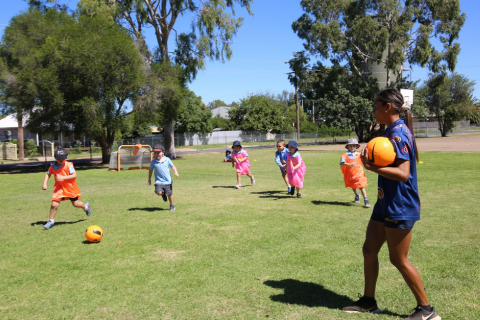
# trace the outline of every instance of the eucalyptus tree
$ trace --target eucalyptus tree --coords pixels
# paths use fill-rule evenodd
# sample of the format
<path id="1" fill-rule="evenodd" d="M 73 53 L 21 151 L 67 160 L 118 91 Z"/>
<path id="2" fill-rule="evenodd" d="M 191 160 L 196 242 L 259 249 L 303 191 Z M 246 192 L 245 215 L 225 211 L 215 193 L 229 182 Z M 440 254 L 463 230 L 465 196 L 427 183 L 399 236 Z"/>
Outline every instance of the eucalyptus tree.
<path id="1" fill-rule="evenodd" d="M 406 63 L 426 67 L 434 73 L 454 70 L 460 50 L 460 44 L 456 42 L 466 17 L 465 13 L 460 13 L 460 0 L 438 1 L 416 0 L 302 0 L 301 5 L 305 13 L 291 25 L 293 29 L 301 39 L 305 40 L 304 47 L 310 53 L 324 58 L 347 63 L 354 72 L 363 80 L 370 72 L 371 63 L 381 63 L 385 65 L 387 76 L 387 86 L 392 86 L 392 77 L 395 73 L 401 80 Z M 438 49 L 430 39 L 436 38 L 442 47 Z"/>
<path id="2" fill-rule="evenodd" d="M 452 73 L 446 76 L 442 74 L 431 74 L 428 80 L 424 82 L 416 96 L 417 109 L 421 107 L 425 107 L 429 114 L 434 117 L 438 124 L 438 128 L 443 138 L 455 128 L 455 121 L 467 118 L 472 115 L 472 111 L 475 106 L 476 98 L 472 95 L 475 88 L 475 82 L 462 75 L 456 73 Z"/>
<path id="3" fill-rule="evenodd" d="M 252 14 L 250 5 L 254 0 L 81 0 L 79 6 L 81 11 L 93 14 L 97 12 L 108 13 L 108 7 L 112 8 L 115 15 L 115 21 L 128 28 L 136 38 L 138 43 L 144 43 L 145 29 L 153 28 L 158 49 L 154 56 L 146 54 L 147 60 L 153 61 L 156 54 L 160 61 L 171 60 L 182 67 L 185 81 L 190 81 L 194 80 L 199 69 L 204 67 L 206 59 L 225 61 L 225 58 L 229 60 L 232 54 L 232 40 L 243 23 L 243 17 L 235 18 L 235 5 L 245 8 L 249 14 Z M 166 152 L 171 158 L 175 158 L 173 117 L 166 117 L 164 125 L 164 132 Z M 191 19 L 190 29 L 178 33 L 175 27 L 181 19 Z M 169 48 L 172 31 L 174 32 L 174 48 Z"/>

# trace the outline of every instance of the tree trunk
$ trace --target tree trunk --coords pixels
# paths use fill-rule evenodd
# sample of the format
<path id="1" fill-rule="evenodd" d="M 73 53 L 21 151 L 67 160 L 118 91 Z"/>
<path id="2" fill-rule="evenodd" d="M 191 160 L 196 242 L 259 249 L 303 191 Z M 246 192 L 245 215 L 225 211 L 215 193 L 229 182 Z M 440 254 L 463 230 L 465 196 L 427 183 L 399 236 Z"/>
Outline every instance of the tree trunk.
<path id="1" fill-rule="evenodd" d="M 111 155 L 112 148 L 114 140 L 114 134 L 109 134 L 108 130 L 102 134 L 102 136 L 96 138 L 96 140 L 100 142 L 99 143 L 102 149 L 102 164 L 109 164 Z"/>
<path id="2" fill-rule="evenodd" d="M 165 151 L 165 155 L 171 159 L 176 159 L 175 145 L 174 142 L 174 132 L 173 121 L 169 121 L 164 127 L 163 133 L 164 137 Z"/>
<path id="3" fill-rule="evenodd" d="M 111 155 L 111 152 L 112 144 L 108 144 L 104 146 L 102 145 L 101 144 L 102 148 L 102 164 L 109 164 Z"/>
<path id="4" fill-rule="evenodd" d="M 18 131 L 18 144 L 19 160 L 22 161 L 24 160 L 24 144 L 23 125 L 23 115 L 21 111 L 17 111 Z"/>

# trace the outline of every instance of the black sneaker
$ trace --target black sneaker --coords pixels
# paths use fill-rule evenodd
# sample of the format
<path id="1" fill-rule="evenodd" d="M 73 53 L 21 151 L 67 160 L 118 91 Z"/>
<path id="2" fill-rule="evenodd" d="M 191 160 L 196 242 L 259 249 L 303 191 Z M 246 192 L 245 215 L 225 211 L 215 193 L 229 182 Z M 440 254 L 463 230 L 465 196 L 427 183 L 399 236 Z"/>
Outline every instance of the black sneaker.
<path id="1" fill-rule="evenodd" d="M 381 311 L 378 307 L 374 298 L 372 303 L 371 301 L 372 300 L 368 298 L 359 294 L 360 299 L 359 300 L 352 303 L 352 305 L 342 308 L 342 310 L 348 313 L 359 313 L 364 312 L 377 313 L 381 313 Z"/>
<path id="2" fill-rule="evenodd" d="M 409 317 L 404 319 L 405 320 L 441 320 L 441 318 L 436 312 L 432 306 L 431 311 L 425 310 L 422 306 L 418 306 L 414 309 L 410 311 L 413 312 Z"/>
<path id="3" fill-rule="evenodd" d="M 168 199 L 166 194 L 164 193 L 163 192 L 162 197 L 163 201 L 167 202 Z"/>
<path id="4" fill-rule="evenodd" d="M 302 198 L 302 197 L 300 193 L 297 193 L 297 198 Z"/>
<path id="5" fill-rule="evenodd" d="M 295 187 L 292 186 L 290 191 L 290 195 L 294 195 L 295 191 Z"/>

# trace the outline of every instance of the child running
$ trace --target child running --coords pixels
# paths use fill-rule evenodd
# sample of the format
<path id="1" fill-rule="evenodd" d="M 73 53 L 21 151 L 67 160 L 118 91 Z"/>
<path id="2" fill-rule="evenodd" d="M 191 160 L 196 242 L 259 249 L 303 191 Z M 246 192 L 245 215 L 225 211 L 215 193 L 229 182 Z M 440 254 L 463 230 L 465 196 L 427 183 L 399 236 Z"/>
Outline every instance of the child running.
<path id="1" fill-rule="evenodd" d="M 232 167 L 236 166 L 237 180 L 237 185 L 235 185 L 236 190 L 241 188 L 241 175 L 246 175 L 251 178 L 251 184 L 254 186 L 255 182 L 254 176 L 250 172 L 250 166 L 248 158 L 248 153 L 243 149 L 239 140 L 233 142 L 232 149 L 233 149 L 232 156 Z"/>
<path id="2" fill-rule="evenodd" d="M 306 167 L 298 150 L 297 142 L 292 140 L 287 143 L 288 152 L 287 153 L 287 170 L 288 180 L 291 185 L 290 195 L 294 195 L 295 191 L 295 187 L 297 190 L 297 198 L 302 198 L 300 191 L 303 187 L 304 175 L 305 175 Z"/>
<path id="3" fill-rule="evenodd" d="M 360 195 L 357 191 L 357 187 L 361 191 L 364 199 L 364 203 L 367 208 L 371 207 L 367 197 L 365 187 L 368 186 L 367 181 L 361 162 L 360 154 L 356 151 L 360 146 L 357 139 L 352 138 L 348 140 L 347 145 L 344 147 L 349 150 L 342 155 L 340 163 L 341 169 L 344 176 L 345 188 L 352 188 L 355 195 L 354 203 L 360 203 Z"/>
<path id="4" fill-rule="evenodd" d="M 224 162 L 232 162 L 232 157 L 231 152 L 230 150 L 226 150 L 224 160 Z"/>
<path id="5" fill-rule="evenodd" d="M 283 178 L 288 188 L 288 192 L 290 195 L 291 191 L 291 187 L 292 188 L 289 182 L 287 174 L 287 156 L 288 150 L 286 147 L 285 141 L 283 140 L 278 140 L 277 143 L 277 150 L 275 154 L 275 161 L 279 167 Z"/>
<path id="6" fill-rule="evenodd" d="M 150 165 L 148 177 L 148 185 L 151 185 L 151 181 L 152 173 L 155 172 L 155 191 L 154 191 L 157 195 L 161 196 L 166 203 L 168 197 L 170 205 L 170 211 L 175 211 L 175 208 L 173 200 L 173 189 L 172 185 L 173 183 L 171 175 L 169 168 L 172 168 L 176 177 L 179 177 L 177 170 L 170 158 L 164 156 L 165 150 L 164 146 L 160 144 L 155 145 L 153 150 L 154 154 L 154 158 Z"/>
<path id="7" fill-rule="evenodd" d="M 91 216 L 91 208 L 88 202 L 84 203 L 78 200 L 82 197 L 76 182 L 76 172 L 74 168 L 73 163 L 66 161 L 68 154 L 66 150 L 61 148 L 55 150 L 54 155 L 56 162 L 52 163 L 47 172 L 44 178 L 43 186 L 43 190 L 47 190 L 47 183 L 51 175 L 54 174 L 55 181 L 50 212 L 49 220 L 43 227 L 44 231 L 50 229 L 54 226 L 54 221 L 60 202 L 63 201 L 70 200 L 73 206 L 84 210 L 87 216 Z"/>
<path id="8" fill-rule="evenodd" d="M 377 124 L 385 124 L 387 128 L 383 136 L 390 139 L 395 149 L 397 155 L 393 166 L 378 167 L 369 163 L 367 147 L 362 150 L 361 158 L 365 168 L 378 174 L 378 199 L 367 227 L 365 241 L 363 246 L 364 268 L 364 295 L 350 306 L 343 308 L 344 311 L 351 313 L 363 312 L 380 313 L 375 297 L 379 268 L 378 254 L 384 243 L 387 243 L 391 263 L 399 270 L 416 300 L 417 306 L 412 310 L 412 314 L 404 320 L 442 320 L 429 302 L 420 275 L 408 258 L 413 226 L 420 218 L 420 201 L 417 183 L 417 171 L 418 153 L 414 136 L 411 131 L 412 127 L 412 117 L 409 104 L 404 102 L 404 98 L 398 90 L 392 89 L 386 89 L 377 95 L 373 112 Z"/>

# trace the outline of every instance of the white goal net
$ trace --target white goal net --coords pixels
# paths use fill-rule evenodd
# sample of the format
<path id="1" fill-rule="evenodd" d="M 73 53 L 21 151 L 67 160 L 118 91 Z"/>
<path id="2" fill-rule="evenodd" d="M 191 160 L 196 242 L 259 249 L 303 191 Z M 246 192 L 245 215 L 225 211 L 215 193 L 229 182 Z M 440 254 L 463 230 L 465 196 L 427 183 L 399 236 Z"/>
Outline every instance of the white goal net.
<path id="1" fill-rule="evenodd" d="M 109 167 L 109 171 L 116 171 L 144 169 L 148 170 L 151 161 L 153 156 L 152 149 L 149 145 L 138 145 L 121 145 L 118 150 L 112 153 L 110 159 Z"/>

